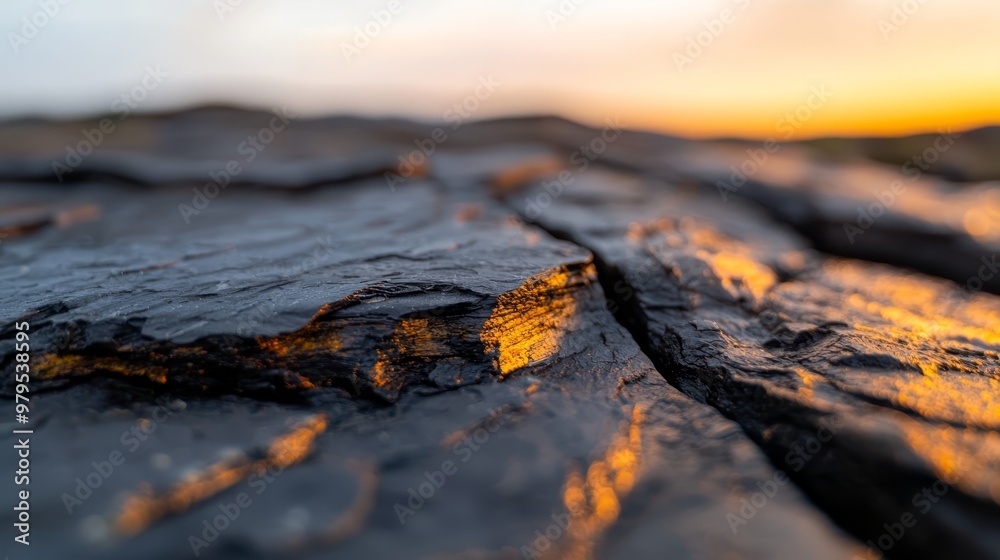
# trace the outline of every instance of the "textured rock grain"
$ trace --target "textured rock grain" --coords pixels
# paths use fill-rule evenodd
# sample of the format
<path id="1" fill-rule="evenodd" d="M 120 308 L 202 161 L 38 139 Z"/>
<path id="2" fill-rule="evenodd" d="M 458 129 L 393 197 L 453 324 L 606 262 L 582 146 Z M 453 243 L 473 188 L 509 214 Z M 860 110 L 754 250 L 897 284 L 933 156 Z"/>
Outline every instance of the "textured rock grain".
<path id="1" fill-rule="evenodd" d="M 852 558 L 908 512 L 918 527 L 893 540 L 890 554 L 902 558 L 997 558 L 1000 503 L 1000 305 L 996 296 L 964 291 L 953 283 L 880 264 L 827 256 L 815 249 L 908 265 L 951 278 L 957 276 L 906 257 L 884 259 L 884 247 L 922 229 L 905 203 L 864 235 L 867 249 L 825 245 L 810 233 L 811 221 L 835 224 L 861 191 L 829 188 L 815 169 L 790 182 L 763 172 L 749 190 L 724 202 L 711 182 L 733 156 L 718 146 L 628 132 L 583 167 L 574 153 L 602 132 L 555 119 L 519 119 L 463 125 L 425 163 L 408 168 L 400 161 L 432 128 L 407 122 L 334 119 L 292 122 L 281 137 L 195 213 L 182 213 L 210 171 L 239 156 L 236 146 L 273 116 L 224 110 L 132 119 L 62 184 L 45 170 L 80 127 L 49 123 L 0 126 L 0 339 L 3 397 L 12 399 L 14 321 L 31 322 L 34 449 L 33 514 L 36 551 L 47 557 L 173 559 L 193 553 L 210 558 L 691 558 Z M 940 188 L 941 201 L 989 209 L 989 186 L 957 194 Z M 963 263 L 975 246 L 940 244 L 926 250 L 929 257 Z M 205 526 L 243 500 L 239 517 L 210 539 Z M 93 489 L 84 483 L 114 452 L 125 459 Z M 948 218 L 933 226 L 958 240 L 966 224 Z M 946 487 L 924 511 L 922 490 Z M 769 193 L 789 192 L 780 208 Z"/>

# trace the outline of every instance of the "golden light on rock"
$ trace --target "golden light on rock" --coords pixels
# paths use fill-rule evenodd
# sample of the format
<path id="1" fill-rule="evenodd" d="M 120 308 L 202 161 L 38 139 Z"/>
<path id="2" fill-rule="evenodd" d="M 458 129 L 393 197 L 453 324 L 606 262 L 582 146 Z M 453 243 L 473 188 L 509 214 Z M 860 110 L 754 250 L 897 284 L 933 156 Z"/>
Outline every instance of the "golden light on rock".
<path id="1" fill-rule="evenodd" d="M 493 355 L 497 369 L 504 375 L 531 364 L 539 362 L 557 354 L 566 328 L 575 318 L 578 305 L 572 291 L 577 287 L 596 280 L 596 269 L 591 263 L 579 269 L 573 270 L 566 268 L 554 269 L 528 279 L 517 289 L 503 294 L 499 297 L 491 315 L 484 325 L 481 336 L 487 354 Z"/>
<path id="2" fill-rule="evenodd" d="M 909 375 L 894 382 L 894 398 L 899 405 L 917 412 L 922 416 L 984 429 L 996 430 L 1000 429 L 1000 380 L 969 375 L 952 375 L 947 377 L 938 375 L 924 376 Z"/>
<path id="3" fill-rule="evenodd" d="M 157 383 L 166 383 L 169 369 L 147 363 L 141 365 L 135 364 L 124 358 L 113 356 L 96 356 L 62 355 L 49 354 L 42 356 L 38 364 L 33 367 L 39 377 L 49 379 L 67 376 L 90 375 L 96 370 L 108 371 L 124 376 L 141 376 Z"/>
<path id="4" fill-rule="evenodd" d="M 373 367 L 372 376 L 372 382 L 375 387 L 385 390 L 392 388 L 395 384 L 394 380 L 396 377 L 393 373 L 393 366 L 385 351 L 381 350 L 376 350 L 377 360 Z"/>
<path id="5" fill-rule="evenodd" d="M 393 339 L 395 345 L 399 350 L 401 354 L 428 357 L 440 356 L 448 354 L 448 347 L 446 343 L 449 339 L 449 332 L 446 321 L 438 317 L 418 317 L 416 318 L 406 318 L 400 321 L 396 327 Z"/>
<path id="6" fill-rule="evenodd" d="M 570 516 L 565 543 L 552 549 L 547 557 L 577 560 L 589 560 L 593 558 L 593 550 L 597 540 L 606 529 L 616 522 L 621 511 L 621 500 L 631 492 L 641 471 L 643 409 L 638 404 L 632 408 L 629 419 L 621 422 L 618 431 L 600 457 L 590 463 L 584 473 L 574 467 L 569 473 L 563 487 L 563 502 Z"/>
<path id="7" fill-rule="evenodd" d="M 321 307 L 307 325 L 291 333 L 270 337 L 262 337 L 257 340 L 260 347 L 279 356 L 287 356 L 291 354 L 301 354 L 309 352 L 335 352 L 341 349 L 344 344 L 339 326 L 321 319 L 332 312 L 332 306 L 328 304 Z"/>
<path id="8" fill-rule="evenodd" d="M 763 298 L 768 290 L 776 284 L 777 278 L 773 270 L 744 256 L 729 252 L 723 252 L 711 254 L 706 251 L 698 251 L 697 256 L 707 262 L 726 290 L 734 297 L 740 297 L 748 292 L 757 301 Z"/>
<path id="9" fill-rule="evenodd" d="M 916 454 L 926 461 L 938 478 L 947 483 L 970 493 L 979 495 L 1000 504 L 1000 495 L 995 492 L 997 476 L 1000 471 L 1000 434 L 995 431 L 975 431 L 965 430 L 945 425 L 931 425 L 915 420 L 910 420 L 904 423 L 905 430 L 904 437 L 907 443 Z"/>
<path id="10" fill-rule="evenodd" d="M 314 440 L 327 429 L 327 420 L 324 414 L 316 414 L 294 426 L 291 432 L 276 439 L 269 447 L 263 459 L 253 460 L 242 453 L 212 466 L 202 472 L 192 474 L 161 495 L 154 495 L 146 484 L 142 490 L 127 497 L 121 510 L 114 522 L 115 529 L 121 534 L 127 536 L 138 534 L 165 517 L 186 511 L 196 504 L 229 488 L 254 473 L 261 473 L 274 468 L 283 469 L 302 461 L 312 452 Z"/>
<path id="11" fill-rule="evenodd" d="M 855 292 L 846 298 L 846 303 L 852 308 L 865 313 L 881 316 L 895 335 L 905 337 L 916 343 L 922 338 L 932 337 L 939 341 L 948 340 L 963 343 L 979 343 L 994 346 L 1000 345 L 1000 309 L 992 295 L 974 294 L 960 300 L 950 295 L 953 291 L 951 285 L 945 282 L 911 277 L 898 273 L 872 274 L 871 270 L 854 261 L 832 260 L 822 269 L 832 281 Z M 873 328 L 882 325 L 866 325 Z"/>

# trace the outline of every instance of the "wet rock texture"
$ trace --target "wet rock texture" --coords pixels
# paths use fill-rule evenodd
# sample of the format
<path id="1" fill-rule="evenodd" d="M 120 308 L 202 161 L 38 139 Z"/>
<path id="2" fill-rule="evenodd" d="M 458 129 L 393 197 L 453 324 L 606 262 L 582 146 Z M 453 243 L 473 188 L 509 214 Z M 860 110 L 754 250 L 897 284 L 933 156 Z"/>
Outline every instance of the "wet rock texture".
<path id="1" fill-rule="evenodd" d="M 91 124 L 17 123 L 0 128 L 0 363 L 3 400 L 13 409 L 15 321 L 31 323 L 32 553 L 47 558 L 464 558 L 1000 558 L 1000 297 L 989 267 L 1000 238 L 998 191 L 991 184 L 961 185 L 870 163 L 821 163 L 801 145 L 773 151 L 741 185 L 728 184 L 747 147 L 587 128 L 555 119 L 520 119 L 462 125 L 422 158 L 407 157 L 434 136 L 433 127 L 404 122 L 333 119 L 292 122 L 249 162 L 237 147 L 276 118 L 270 114 L 203 110 L 130 119 L 58 182 L 51 167 Z M 852 242 L 844 229 L 896 179 L 907 186 Z M 241 171 L 219 175 L 235 159 Z"/>

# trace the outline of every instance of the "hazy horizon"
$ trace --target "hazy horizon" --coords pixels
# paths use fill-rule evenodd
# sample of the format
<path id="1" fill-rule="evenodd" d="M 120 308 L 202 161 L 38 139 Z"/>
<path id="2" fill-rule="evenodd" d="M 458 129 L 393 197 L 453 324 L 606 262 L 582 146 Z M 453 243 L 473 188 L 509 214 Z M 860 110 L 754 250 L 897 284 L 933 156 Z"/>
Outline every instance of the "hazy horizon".
<path id="1" fill-rule="evenodd" d="M 821 3 L 804 0 L 641 1 L 619 6 L 607 0 L 560 0 L 533 6 L 529 1 L 464 4 L 452 0 L 423 4 L 388 0 L 329 6 L 310 0 L 279 3 L 260 0 L 183 1 L 155 7 L 52 0 L 53 15 L 44 14 L 45 1 L 13 0 L 0 7 L 6 45 L 2 49 L 7 80 L 0 84 L 0 118 L 29 116 L 65 118 L 112 112 L 115 100 L 138 87 L 151 71 L 167 76 L 132 106 L 133 112 L 159 112 L 209 104 L 264 108 L 285 105 L 303 115 L 385 116 L 433 121 L 474 92 L 480 80 L 490 77 L 501 85 L 475 108 L 473 119 L 548 113 L 595 125 L 618 117 L 627 127 L 691 137 L 777 137 L 792 140 L 821 136 L 895 136 L 950 128 L 957 131 L 1000 123 L 1000 41 L 994 40 L 1000 6 L 983 0 L 841 0 Z M 789 115 L 795 126 L 790 138 L 779 134 Z"/>

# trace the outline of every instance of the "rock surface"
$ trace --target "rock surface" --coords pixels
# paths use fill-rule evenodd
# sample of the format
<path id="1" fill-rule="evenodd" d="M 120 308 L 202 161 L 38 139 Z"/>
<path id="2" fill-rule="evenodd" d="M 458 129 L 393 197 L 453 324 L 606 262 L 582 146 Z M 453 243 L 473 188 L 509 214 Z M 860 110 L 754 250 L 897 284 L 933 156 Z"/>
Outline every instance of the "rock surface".
<path id="1" fill-rule="evenodd" d="M 960 219 L 908 220 L 904 203 L 864 233 L 867 250 L 821 242 L 807 230 L 819 218 L 834 229 L 865 187 L 831 188 L 852 170 L 846 166 L 789 177 L 777 171 L 789 161 L 818 166 L 796 147 L 775 156 L 746 189 L 723 201 L 713 182 L 734 156 L 730 147 L 628 132 L 613 137 L 593 159 L 582 150 L 603 132 L 549 118 L 472 123 L 452 131 L 430 157 L 410 157 L 432 128 L 407 122 L 346 119 L 293 121 L 250 162 L 237 150 L 242 141 L 273 121 L 274 115 L 203 109 L 178 115 L 132 118 L 60 183 L 50 172 L 81 127 L 35 122 L 0 127 L 0 144 L 10 155 L 0 163 L 0 391 L 13 409 L 15 321 L 31 323 L 32 547 L 39 557 L 258 558 L 788 558 L 1000 558 L 1000 354 L 1000 298 L 883 264 L 827 256 L 818 250 L 909 266 L 955 279 L 941 270 L 994 246 L 981 227 L 971 237 Z M 943 203 L 985 209 L 996 194 L 988 185 L 960 190 L 926 178 Z M 927 229 L 955 240 L 919 250 L 903 241 Z M 231 160 L 241 166 L 215 194 L 198 201 Z M 915 259 L 920 253 L 937 258 L 938 270 Z M 904 256 L 878 259 L 894 246 Z M 908 514 L 914 523 L 893 533 Z"/>

